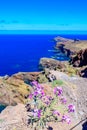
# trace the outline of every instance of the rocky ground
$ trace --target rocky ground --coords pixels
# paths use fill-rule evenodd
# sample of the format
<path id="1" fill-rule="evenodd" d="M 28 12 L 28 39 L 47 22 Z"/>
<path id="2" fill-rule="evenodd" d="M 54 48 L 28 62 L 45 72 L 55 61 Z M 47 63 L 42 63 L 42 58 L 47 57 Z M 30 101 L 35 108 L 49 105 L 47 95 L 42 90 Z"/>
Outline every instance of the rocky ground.
<path id="1" fill-rule="evenodd" d="M 70 125 L 59 123 L 49 123 L 49 124 L 53 129 L 54 130 L 69 130 L 73 130 L 72 128 L 75 126 L 74 130 L 86 130 L 82 128 L 82 123 L 83 125 L 86 120 L 87 116 L 87 90 L 86 92 L 87 86 L 87 79 L 76 76 L 71 77 L 63 72 L 56 71 L 54 70 L 50 70 L 49 73 L 50 76 L 53 75 L 56 77 L 56 80 L 62 80 L 63 82 L 62 86 L 64 93 L 64 95 L 67 99 L 70 104 L 72 101 L 73 105 L 74 103 L 76 108 L 75 114 L 71 116 L 72 118 L 72 123 Z M 16 100 L 17 105 L 15 104 L 14 106 L 10 105 L 4 110 L 1 112 L 0 117 L 0 130 L 31 130 L 31 129 L 28 125 L 27 127 L 28 114 L 25 107 L 24 102 L 18 103 L 17 102 L 19 102 L 19 100 Z M 43 84 L 45 90 L 47 93 L 51 93 L 52 89 L 51 86 L 50 88 L 52 82 L 41 83 Z M 9 85 L 9 94 L 11 90 L 10 87 L 13 87 Z M 8 81 L 12 79 L 10 77 L 10 79 Z M 30 88 L 32 87 L 27 86 Z M 23 82 L 23 80 L 20 81 Z M 77 123 L 81 122 L 80 123 L 80 124 Z M 14 77 L 13 75 L 12 78 Z M 7 96 L 6 99 L 7 101 Z M 16 75 L 17 77 L 17 74 Z M 12 94 L 11 95 L 12 97 Z M 14 103 L 14 100 L 13 101 Z"/>
<path id="2" fill-rule="evenodd" d="M 45 87 L 44 88 L 44 89 L 46 93 L 50 93 L 51 95 L 52 89 L 52 85 L 55 79 L 56 80 L 57 80 L 62 87 L 64 92 L 64 95 L 67 99 L 69 103 L 73 103 L 75 105 L 76 109 L 74 115 L 71 115 L 72 121 L 73 122 L 69 125 L 65 123 L 63 125 L 60 121 L 59 123 L 54 122 L 50 122 L 49 125 L 50 126 L 48 130 L 87 130 L 87 77 L 87 48 L 87 41 L 81 41 L 78 39 L 74 39 L 74 40 L 57 37 L 56 39 L 55 37 L 56 43 L 56 49 L 59 49 L 66 54 L 71 57 L 71 58 L 70 62 L 60 62 L 56 60 L 49 58 L 41 58 L 40 61 L 39 66 L 41 70 L 41 72 L 30 72 L 32 73 L 26 72 L 22 72 L 15 74 L 10 77 L 8 76 L 0 77 L 0 104 L 6 105 L 7 106 L 0 114 L 0 130 L 34 130 L 28 125 L 27 124 L 28 118 L 28 114 L 26 110 L 25 105 L 27 101 L 26 99 L 28 95 L 32 90 L 31 84 L 31 81 L 36 80 Z"/>

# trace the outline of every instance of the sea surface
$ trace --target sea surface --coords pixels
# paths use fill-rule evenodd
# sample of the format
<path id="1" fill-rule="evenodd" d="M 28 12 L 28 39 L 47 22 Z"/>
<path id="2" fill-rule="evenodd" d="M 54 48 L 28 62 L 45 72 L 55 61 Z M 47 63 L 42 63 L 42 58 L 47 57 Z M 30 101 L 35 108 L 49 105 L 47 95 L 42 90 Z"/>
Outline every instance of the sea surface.
<path id="1" fill-rule="evenodd" d="M 6 75 L 11 75 L 18 72 L 28 72 L 37 71 L 39 70 L 38 66 L 40 58 L 44 57 L 53 58 L 59 60 L 67 60 L 69 59 L 66 55 L 62 54 L 60 50 L 56 51 L 55 49 L 54 51 L 55 42 L 53 42 L 53 38 L 54 38 L 59 35 L 6 35 L 2 34 L 4 35 L 0 35 L 0 76 Z M 70 38 L 74 39 L 75 38 L 80 39 L 87 40 L 87 35 L 60 35 L 58 36 L 62 36 L 66 38 Z"/>

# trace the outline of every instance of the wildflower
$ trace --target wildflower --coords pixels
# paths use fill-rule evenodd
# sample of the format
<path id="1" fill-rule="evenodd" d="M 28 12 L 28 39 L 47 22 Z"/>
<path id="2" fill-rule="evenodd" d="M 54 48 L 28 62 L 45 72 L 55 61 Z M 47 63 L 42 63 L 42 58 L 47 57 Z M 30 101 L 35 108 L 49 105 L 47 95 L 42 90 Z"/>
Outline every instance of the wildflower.
<path id="1" fill-rule="evenodd" d="M 37 117 L 38 115 L 38 109 L 34 109 L 32 113 L 34 117 Z"/>
<path id="2" fill-rule="evenodd" d="M 40 88 L 36 88 L 33 94 L 35 95 L 33 96 L 44 96 L 45 95 L 44 90 Z"/>
<path id="3" fill-rule="evenodd" d="M 54 115 L 59 116 L 60 116 L 60 113 L 56 110 L 54 110 L 53 113 Z"/>
<path id="4" fill-rule="evenodd" d="M 57 87 L 55 88 L 54 89 L 54 94 L 57 94 L 55 95 L 60 96 L 63 92 L 63 91 L 61 87 Z"/>
<path id="5" fill-rule="evenodd" d="M 67 102 L 66 98 L 63 97 L 60 99 L 61 103 L 66 104 Z"/>
<path id="6" fill-rule="evenodd" d="M 41 116 L 41 112 L 43 112 L 39 109 L 34 109 L 32 114 L 33 114 L 34 117 L 36 118 L 36 117 L 40 118 Z"/>
<path id="7" fill-rule="evenodd" d="M 44 96 L 45 96 L 45 94 L 44 90 L 42 90 L 41 95 Z"/>
<path id="8" fill-rule="evenodd" d="M 35 98 L 35 96 L 38 96 L 38 92 L 36 91 L 35 90 L 33 94 Z"/>
<path id="9" fill-rule="evenodd" d="M 71 121 L 69 117 L 70 116 L 64 115 L 62 117 L 62 122 L 67 122 L 69 125 L 71 122 Z"/>
<path id="10" fill-rule="evenodd" d="M 31 81 L 32 85 L 37 86 L 38 84 L 38 82 L 37 81 L 33 81 L 32 83 Z"/>
<path id="11" fill-rule="evenodd" d="M 75 110 L 75 106 L 71 104 L 68 106 L 68 112 L 74 112 Z"/>
<path id="12" fill-rule="evenodd" d="M 52 97 L 50 96 L 44 96 L 43 98 L 42 96 L 42 101 L 48 106 L 49 106 L 52 100 Z"/>
<path id="13" fill-rule="evenodd" d="M 39 108 L 38 113 L 38 118 L 42 117 L 41 116 L 41 112 L 42 112 Z"/>
<path id="14" fill-rule="evenodd" d="M 32 99 L 33 98 L 33 94 L 29 94 L 29 98 Z"/>

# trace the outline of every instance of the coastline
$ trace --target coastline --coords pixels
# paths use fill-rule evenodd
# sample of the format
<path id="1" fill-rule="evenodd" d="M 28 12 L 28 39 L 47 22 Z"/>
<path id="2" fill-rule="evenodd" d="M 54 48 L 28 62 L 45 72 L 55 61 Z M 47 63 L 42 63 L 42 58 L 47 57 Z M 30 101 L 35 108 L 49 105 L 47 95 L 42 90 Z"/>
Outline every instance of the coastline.
<path id="1" fill-rule="evenodd" d="M 56 80 L 60 86 L 62 85 L 64 90 L 64 94 L 70 102 L 74 103 L 76 107 L 76 111 L 74 116 L 72 116 L 72 125 L 68 125 L 70 129 L 83 119 L 85 119 L 86 114 L 87 110 L 86 102 L 87 96 L 87 78 L 80 77 L 80 72 L 84 65 L 80 67 L 74 67 L 72 63 L 73 62 L 65 61 L 60 61 L 50 58 L 41 58 L 39 64 L 42 70 L 39 72 L 21 72 L 14 74 L 10 76 L 4 76 L 0 77 L 0 104 L 6 105 L 7 106 L 0 114 L 0 119 L 4 120 L 2 121 L 4 122 L 0 122 L 0 126 L 2 129 L 0 130 L 3 130 L 3 128 L 5 124 L 5 122 L 7 123 L 5 128 L 9 130 L 11 130 L 14 128 L 18 128 L 18 130 L 19 130 L 21 126 L 21 130 L 25 130 L 29 129 L 26 124 L 26 122 L 24 126 L 22 119 L 25 120 L 27 119 L 27 113 L 25 109 L 25 105 L 27 101 L 27 98 L 29 94 L 32 90 L 31 85 L 30 83 L 33 81 L 37 81 L 42 85 L 44 86 L 44 90 L 49 94 L 52 90 L 51 85 Z M 70 56 L 71 60 L 73 58 L 79 54 L 77 48 L 81 49 L 86 50 L 86 48 L 78 48 L 80 47 L 78 46 L 83 44 L 83 41 L 76 41 L 72 40 L 63 38 L 58 38 L 56 42 L 57 49 L 60 49 L 58 45 L 64 45 L 64 49 L 65 49 L 63 52 L 67 55 L 66 50 L 69 50 L 70 52 L 69 58 Z M 61 126 L 61 124 L 55 124 L 51 122 L 51 124 L 55 130 L 59 129 L 57 128 L 62 128 L 62 130 L 67 130 L 67 125 Z M 74 129 L 77 130 L 82 130 L 82 125 L 84 122 L 83 120 L 82 123 Z M 15 120 L 18 122 L 22 122 L 23 123 L 19 123 L 20 127 L 15 125 Z M 73 48 L 73 43 L 74 45 L 75 51 Z M 10 126 L 8 126 L 8 123 L 10 123 Z M 12 113 L 13 111 L 13 117 L 12 115 L 11 111 Z M 17 118 L 17 114 L 18 116 L 20 118 Z M 73 54 L 73 57 L 71 55 Z M 20 112 L 20 110 L 21 111 L 21 115 Z M 14 121 L 14 124 L 11 123 L 13 123 Z M 73 53 L 72 52 L 73 49 Z M 84 94 L 85 92 L 85 96 Z M 14 112 L 15 110 L 15 114 Z"/>

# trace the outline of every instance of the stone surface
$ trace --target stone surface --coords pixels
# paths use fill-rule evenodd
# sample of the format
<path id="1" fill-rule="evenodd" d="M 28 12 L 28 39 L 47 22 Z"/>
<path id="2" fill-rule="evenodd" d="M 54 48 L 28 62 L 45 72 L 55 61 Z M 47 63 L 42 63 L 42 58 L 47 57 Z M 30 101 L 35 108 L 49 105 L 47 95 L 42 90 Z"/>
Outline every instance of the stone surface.
<path id="1" fill-rule="evenodd" d="M 52 70 L 62 69 L 66 66 L 63 64 L 66 62 L 61 62 L 57 60 L 50 58 L 41 58 L 39 64 L 39 65 L 42 69 L 47 68 L 51 69 L 50 70 L 54 69 Z"/>
<path id="2" fill-rule="evenodd" d="M 17 73 L 11 76 L 17 79 L 19 79 L 25 81 L 29 81 L 29 82 L 34 80 L 38 80 L 37 79 L 40 73 L 41 75 L 41 72 L 40 72 L 21 72 Z"/>
<path id="3" fill-rule="evenodd" d="M 65 123 L 57 122 L 59 123 L 53 122 L 49 123 L 50 129 L 52 126 L 52 130 L 83 130 L 82 128 L 82 124 L 87 120 L 83 120 L 86 118 L 82 115 L 84 115 L 84 111 L 87 112 L 87 111 L 86 107 L 84 107 L 86 104 L 87 103 L 83 104 L 85 101 L 84 99 L 87 99 L 86 97 L 86 93 L 85 92 L 85 97 L 83 97 L 83 100 L 81 96 L 84 96 L 84 92 L 86 85 L 84 88 L 82 93 L 82 87 L 81 89 L 79 85 L 79 89 L 77 85 L 78 85 L 77 82 L 81 82 L 81 84 L 82 86 L 83 81 L 82 79 L 78 79 L 77 77 L 72 77 L 72 78 L 65 74 L 61 72 L 53 71 L 50 72 L 55 75 L 57 79 L 62 79 L 64 81 L 64 85 L 62 86 L 64 93 L 65 97 L 66 95 L 67 100 L 70 100 L 67 102 L 74 103 L 76 107 L 76 111 L 75 111 L 74 115 L 71 115 L 72 119 L 72 123 L 69 125 Z M 19 104 L 15 106 L 8 106 L 5 110 L 4 109 L 0 115 L 0 130 L 34 130 L 27 125 L 28 115 L 28 113 L 26 111 L 25 105 L 21 104 Z M 51 88 L 48 82 L 48 84 L 44 83 L 46 84 L 41 84 L 43 85 L 45 90 L 47 94 L 51 94 L 52 90 L 52 86 Z M 74 84 L 74 85 L 72 84 L 73 82 Z M 46 130 L 48 129 L 43 129 Z M 49 128 L 48 130 L 50 130 Z"/>
<path id="4" fill-rule="evenodd" d="M 27 124 L 27 113 L 24 105 L 23 104 L 19 104 L 15 106 L 8 106 L 5 110 L 4 109 L 0 115 L 0 130 L 28 130 L 28 128 L 26 124 Z"/>
<path id="5" fill-rule="evenodd" d="M 71 77 L 66 74 L 65 74 L 62 72 L 55 71 L 51 70 L 53 71 L 49 71 L 57 77 L 55 78 L 65 81 L 65 85 L 63 85 L 63 87 L 65 95 L 70 102 L 74 103 L 76 107 L 77 114 L 77 118 L 81 119 L 80 120 L 86 117 L 87 117 L 87 79 L 85 78 L 83 78 L 75 76 Z M 82 114 L 79 113 L 81 110 Z"/>
<path id="6" fill-rule="evenodd" d="M 25 96 L 29 94 L 30 90 L 29 85 L 28 86 L 25 82 L 24 84 L 24 81 L 18 79 L 12 78 L 14 77 L 9 77 L 9 78 L 5 80 L 6 79 L 1 78 L 0 81 L 0 104 L 9 105 L 14 105 L 18 103 L 25 103 Z"/>

